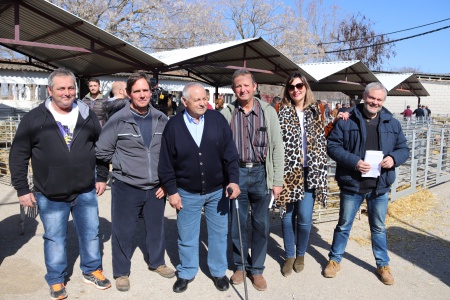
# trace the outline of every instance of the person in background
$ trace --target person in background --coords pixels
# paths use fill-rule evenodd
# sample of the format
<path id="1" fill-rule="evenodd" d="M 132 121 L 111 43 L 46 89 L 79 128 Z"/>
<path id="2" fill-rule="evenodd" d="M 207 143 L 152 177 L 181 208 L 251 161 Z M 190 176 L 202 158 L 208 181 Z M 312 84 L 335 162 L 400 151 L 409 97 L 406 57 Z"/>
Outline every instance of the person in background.
<path id="1" fill-rule="evenodd" d="M 413 112 L 412 111 L 410 108 L 409 104 L 406 109 L 401 113 L 403 116 L 405 121 L 410 120 L 411 120 Z"/>
<path id="2" fill-rule="evenodd" d="M 126 83 L 122 81 L 117 81 L 112 84 L 111 94 L 112 92 L 113 96 L 107 101 L 103 103 L 103 109 L 105 113 L 105 122 L 116 112 L 126 105 L 126 103 L 130 100 L 126 91 Z"/>
<path id="3" fill-rule="evenodd" d="M 239 171 L 237 150 L 232 138 L 231 130 L 223 116 L 219 112 L 207 109 L 207 98 L 205 90 L 200 83 L 188 83 L 183 90 L 182 100 L 186 108 L 184 113 L 171 118 L 163 133 L 159 167 L 159 174 L 162 183 L 167 189 L 170 205 L 177 210 L 178 248 L 181 263 L 177 266 L 178 278 L 173 287 L 173 291 L 177 293 L 184 292 L 197 274 L 199 267 L 199 240 L 202 211 L 203 207 L 206 219 L 208 236 L 208 254 L 207 263 L 216 288 L 220 291 L 226 291 L 229 287 L 229 282 L 225 274 L 228 266 L 227 259 L 227 253 L 229 198 L 234 200 L 239 194 Z M 228 187 L 232 190 L 232 194 L 228 194 Z"/>
<path id="4" fill-rule="evenodd" d="M 209 103 L 210 97 L 210 93 L 209 89 L 205 89 L 206 93 L 206 96 L 208 100 L 207 107 L 207 109 L 212 110 L 213 110 L 213 108 L 211 104 Z"/>
<path id="5" fill-rule="evenodd" d="M 285 153 L 284 162 L 284 173 L 283 188 L 275 204 L 280 208 L 280 214 L 282 218 L 282 229 L 285 254 L 285 261 L 281 271 L 284 277 L 291 275 L 293 270 L 298 273 L 304 269 L 305 263 L 304 259 L 309 239 L 312 223 L 313 206 L 316 198 L 325 208 L 328 193 L 326 141 L 323 128 L 324 124 L 321 113 L 305 76 L 297 72 L 288 77 L 285 84 L 284 97 L 278 115 L 282 133 Z"/>
<path id="6" fill-rule="evenodd" d="M 231 217 L 231 231 L 233 246 L 233 256 L 235 271 L 231 278 L 232 283 L 236 285 L 244 283 L 243 268 L 241 261 L 241 255 L 245 257 L 248 275 L 254 287 L 260 291 L 266 291 L 267 283 L 263 276 L 264 266 L 268 246 L 270 221 L 269 214 L 269 206 L 272 194 L 276 201 L 282 189 L 283 182 L 284 154 L 283 142 L 277 114 L 272 106 L 254 96 L 257 86 L 254 77 L 248 70 L 240 69 L 235 72 L 232 77 L 232 87 L 237 99 L 221 111 L 231 126 L 234 141 L 237 147 L 239 156 L 239 170 L 240 174 L 239 185 L 241 192 L 239 199 L 239 212 L 243 244 L 243 254 L 240 249 L 239 231 L 235 200 L 232 202 Z M 248 240 L 247 230 L 248 218 L 251 209 L 252 239 Z M 247 251 L 251 247 L 251 256 Z"/>
<path id="7" fill-rule="evenodd" d="M 47 91 L 50 95 L 42 104 L 25 114 L 19 125 L 11 147 L 9 161 L 12 183 L 17 192 L 20 204 L 26 207 L 38 206 L 40 216 L 44 229 L 44 256 L 47 272 L 45 279 L 50 288 L 51 299 L 63 299 L 68 296 L 65 285 L 68 263 L 67 258 L 66 241 L 70 213 L 78 237 L 81 268 L 84 282 L 92 284 L 99 289 L 108 289 L 112 284 L 102 273 L 102 263 L 99 234 L 98 197 L 105 192 L 108 172 L 107 165 L 95 160 L 95 144 L 101 132 L 101 127 L 96 115 L 83 102 L 76 99 L 76 80 L 74 74 L 65 69 L 58 69 L 49 74 Z M 29 162 L 31 158 L 34 190 L 30 189 L 28 178 Z M 95 177 L 96 165 L 97 173 Z"/>
<path id="8" fill-rule="evenodd" d="M 428 118 L 428 110 L 425 109 L 425 105 L 422 105 L 421 108 L 424 114 L 424 120 L 426 120 L 427 122 Z"/>
<path id="9" fill-rule="evenodd" d="M 423 108 L 422 110 L 421 105 L 417 105 L 419 106 L 413 111 L 413 113 L 415 116 L 417 120 L 423 120 L 425 114 L 424 113 Z"/>
<path id="10" fill-rule="evenodd" d="M 163 113 L 152 106 L 150 102 L 151 93 L 150 80 L 145 73 L 132 73 L 127 81 L 127 93 L 130 97 L 130 101 L 120 110 L 114 114 L 104 126 L 96 147 L 96 155 L 99 160 L 106 163 L 112 162 L 111 205 L 111 235 L 113 275 L 116 280 L 116 288 L 120 291 L 128 291 L 130 287 L 131 258 L 133 253 L 133 245 L 132 241 L 139 215 L 142 211 L 145 228 L 145 237 L 146 251 L 143 256 L 148 265 L 148 269 L 166 278 L 171 278 L 175 276 L 175 271 L 165 265 L 165 247 L 164 214 L 166 199 L 166 193 L 159 180 L 158 167 L 162 133 L 169 119 Z"/>
<path id="11" fill-rule="evenodd" d="M 383 105 L 386 99 L 387 91 L 381 83 L 374 82 L 367 85 L 363 94 L 363 102 L 353 109 L 348 120 L 338 120 L 335 126 L 328 137 L 327 153 L 337 164 L 335 177 L 340 189 L 340 209 L 338 223 L 334 231 L 333 240 L 329 254 L 329 261 L 323 272 L 324 277 L 333 278 L 340 269 L 340 264 L 342 260 L 356 213 L 364 200 L 367 202 L 369 222 L 371 234 L 372 248 L 376 263 L 376 272 L 384 284 L 389 285 L 394 284 L 394 279 L 391 273 L 387 248 L 385 219 L 388 207 L 388 196 L 390 188 L 395 179 L 395 168 L 404 163 L 409 157 L 409 149 L 401 125 Z M 368 156 L 368 151 L 381 151 L 380 164 L 380 175 L 362 176 L 372 170 L 372 164 L 364 160 Z"/>
<path id="12" fill-rule="evenodd" d="M 89 92 L 82 100 L 85 104 L 89 106 L 94 112 L 96 115 L 102 127 L 106 121 L 105 115 L 105 111 L 103 109 L 103 104 L 109 100 L 101 94 L 100 87 L 100 80 L 97 78 L 90 78 L 88 81 Z"/>
<path id="13" fill-rule="evenodd" d="M 215 101 L 215 110 L 220 111 L 224 108 L 224 102 L 223 97 L 224 96 L 220 95 L 219 96 Z"/>
<path id="14" fill-rule="evenodd" d="M 337 103 L 331 113 L 331 115 L 334 119 L 338 114 L 338 113 L 342 106 L 341 107 L 341 103 Z"/>

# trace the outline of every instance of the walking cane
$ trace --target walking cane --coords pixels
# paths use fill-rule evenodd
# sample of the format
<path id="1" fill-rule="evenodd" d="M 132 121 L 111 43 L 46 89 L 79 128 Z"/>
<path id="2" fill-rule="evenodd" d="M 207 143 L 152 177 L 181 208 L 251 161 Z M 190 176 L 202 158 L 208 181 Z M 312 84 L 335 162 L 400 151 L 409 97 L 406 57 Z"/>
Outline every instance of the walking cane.
<path id="1" fill-rule="evenodd" d="M 243 273 L 245 297 L 245 300 L 248 300 L 248 293 L 246 279 L 246 275 L 245 262 L 243 250 L 242 236 L 240 220 L 238 198 L 235 199 L 236 208 L 236 212 L 238 224 L 238 229 L 240 246 L 241 258 Z M 227 188 L 228 196 L 230 197 L 234 190 L 230 187 Z"/>

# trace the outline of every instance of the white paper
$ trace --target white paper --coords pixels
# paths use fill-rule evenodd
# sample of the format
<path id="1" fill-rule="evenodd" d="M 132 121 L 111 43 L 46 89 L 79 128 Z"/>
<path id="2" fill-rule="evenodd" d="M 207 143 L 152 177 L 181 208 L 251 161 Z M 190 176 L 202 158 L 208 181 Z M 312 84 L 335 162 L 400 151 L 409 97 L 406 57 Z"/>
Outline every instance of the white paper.
<path id="1" fill-rule="evenodd" d="M 372 166 L 371 167 L 370 171 L 364 174 L 362 174 L 362 177 L 369 177 L 376 178 L 380 176 L 381 168 L 380 164 L 383 158 L 383 152 L 381 151 L 367 150 L 365 155 L 364 162 L 368 163 Z"/>
<path id="2" fill-rule="evenodd" d="M 269 207 L 267 208 L 271 209 L 274 202 L 274 195 L 272 191 L 271 195 L 271 199 L 269 205 Z"/>

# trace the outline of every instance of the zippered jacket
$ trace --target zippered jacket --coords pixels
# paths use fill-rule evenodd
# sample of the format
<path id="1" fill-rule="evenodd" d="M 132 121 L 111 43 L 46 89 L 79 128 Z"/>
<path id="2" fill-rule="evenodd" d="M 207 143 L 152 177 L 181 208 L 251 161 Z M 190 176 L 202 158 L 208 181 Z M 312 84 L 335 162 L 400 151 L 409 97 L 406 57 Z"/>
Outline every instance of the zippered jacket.
<path id="1" fill-rule="evenodd" d="M 365 121 L 360 110 L 362 103 L 349 111 L 350 115 L 347 121 L 340 119 L 332 130 L 328 137 L 327 150 L 328 154 L 337 164 L 335 177 L 338 183 L 339 187 L 354 192 L 359 192 L 360 186 L 361 172 L 356 170 L 356 166 L 360 159 L 364 159 L 364 152 L 366 140 L 366 130 Z M 390 156 L 394 159 L 394 166 L 389 169 L 382 168 L 377 184 L 376 193 L 381 194 L 388 192 L 395 179 L 395 168 L 404 163 L 409 158 L 409 149 L 399 121 L 393 117 L 387 109 L 383 107 L 380 112 L 378 129 L 380 150 L 383 152 L 383 157 Z"/>
<path id="2" fill-rule="evenodd" d="M 162 134 L 169 118 L 149 104 L 152 121 L 151 143 L 149 149 L 145 144 L 138 125 L 135 121 L 130 109 L 129 101 L 124 107 L 113 115 L 105 124 L 96 147 L 96 154 L 98 159 L 105 162 L 112 162 L 112 171 L 113 177 L 132 186 L 142 189 L 150 189 L 159 185 L 158 166 Z"/>
<path id="3" fill-rule="evenodd" d="M 31 192 L 29 187 L 28 176 L 29 159 L 31 158 L 34 190 L 42 193 L 50 200 L 71 201 L 80 193 L 86 192 L 95 187 L 95 171 L 96 167 L 95 144 L 101 132 L 101 128 L 96 115 L 81 101 L 75 100 L 78 106 L 79 113 L 71 145 L 69 149 L 52 114 L 48 108 L 51 101 L 51 96 L 44 102 L 23 116 L 19 125 L 11 147 L 9 161 L 12 183 L 19 197 Z M 108 171 L 106 164 L 97 164 L 97 182 L 106 182 Z"/>

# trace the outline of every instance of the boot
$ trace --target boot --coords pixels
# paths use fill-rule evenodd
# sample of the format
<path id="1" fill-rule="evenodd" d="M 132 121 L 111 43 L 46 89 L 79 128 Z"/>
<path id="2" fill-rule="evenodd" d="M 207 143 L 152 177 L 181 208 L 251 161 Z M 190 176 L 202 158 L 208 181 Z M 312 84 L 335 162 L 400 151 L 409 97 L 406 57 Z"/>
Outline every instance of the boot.
<path id="1" fill-rule="evenodd" d="M 304 256 L 297 256 L 293 265 L 293 268 L 296 273 L 303 271 L 304 267 Z"/>
<path id="2" fill-rule="evenodd" d="M 292 272 L 295 258 L 286 258 L 285 262 L 282 268 L 281 272 L 284 277 L 286 277 L 292 274 Z"/>

